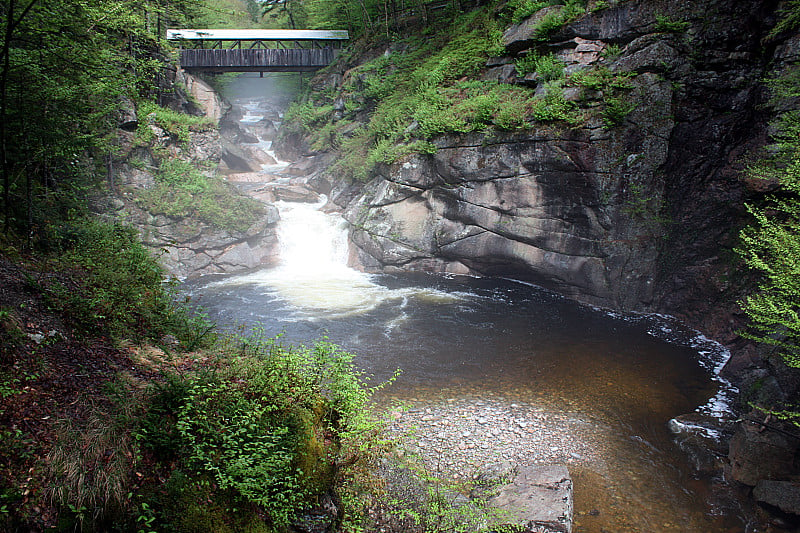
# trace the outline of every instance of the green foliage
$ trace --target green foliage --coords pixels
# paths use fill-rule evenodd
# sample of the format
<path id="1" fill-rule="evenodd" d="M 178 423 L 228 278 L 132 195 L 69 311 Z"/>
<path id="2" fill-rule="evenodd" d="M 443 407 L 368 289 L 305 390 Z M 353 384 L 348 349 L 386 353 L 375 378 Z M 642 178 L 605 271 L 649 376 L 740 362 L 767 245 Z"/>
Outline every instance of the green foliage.
<path id="1" fill-rule="evenodd" d="M 259 3 L 254 0 L 204 0 L 196 3 L 193 25 L 188 27 L 201 28 L 214 28 L 218 29 L 229 28 L 261 28 L 261 9 Z"/>
<path id="2" fill-rule="evenodd" d="M 547 40 L 554 34 L 562 28 L 565 24 L 574 20 L 585 13 L 585 2 L 578 0 L 568 0 L 562 9 L 549 12 L 540 20 L 535 29 L 535 37 L 542 41 Z"/>
<path id="3" fill-rule="evenodd" d="M 575 112 L 575 107 L 573 103 L 566 100 L 564 96 L 563 89 L 557 83 L 552 83 L 547 86 L 544 98 L 537 100 L 533 110 L 533 119 L 543 122 L 551 122 L 562 121 L 573 124 L 578 123 L 578 117 Z"/>
<path id="4" fill-rule="evenodd" d="M 65 216 L 47 207 L 54 188 L 61 192 L 85 189 L 92 181 L 91 157 L 100 160 L 111 152 L 107 142 L 115 125 L 114 116 L 121 98 L 135 98 L 138 89 L 149 92 L 155 77 L 163 65 L 151 55 L 161 39 L 161 29 L 148 22 L 158 17 L 164 21 L 181 20 L 191 2 L 180 0 L 166 7 L 159 2 L 131 0 L 88 0 L 77 3 L 65 0 L 45 2 L 9 3 L 4 7 L 0 37 L 0 147 L 4 155 L 1 163 L 5 230 L 14 229 L 26 235 L 55 215 Z"/>
<path id="5" fill-rule="evenodd" d="M 743 247 L 740 252 L 748 266 L 763 276 L 758 292 L 747 297 L 743 304 L 752 326 L 752 332 L 745 332 L 745 336 L 763 343 L 778 347 L 787 365 L 800 368 L 800 315 L 797 304 L 800 296 L 800 201 L 796 198 L 786 200 L 774 199 L 768 211 L 750 205 L 748 209 L 754 218 L 754 223 L 741 233 Z"/>
<path id="6" fill-rule="evenodd" d="M 602 58 L 608 61 L 613 61 L 619 58 L 622 52 L 622 47 L 618 44 L 613 43 L 606 45 L 601 54 Z"/>
<path id="7" fill-rule="evenodd" d="M 596 0 L 592 8 L 592 12 L 598 12 L 609 8 L 615 1 L 613 0 L 610 2 L 606 0 Z"/>
<path id="8" fill-rule="evenodd" d="M 149 145 L 154 139 L 154 134 L 150 126 L 155 125 L 174 137 L 181 143 L 186 144 L 190 139 L 191 132 L 207 131 L 215 127 L 214 121 L 204 116 L 200 117 L 177 112 L 160 106 L 147 100 L 139 101 L 137 109 L 140 120 L 137 130 L 137 140 L 140 145 Z"/>
<path id="9" fill-rule="evenodd" d="M 284 115 L 284 121 L 287 125 L 287 132 L 308 133 L 314 131 L 315 128 L 327 122 L 333 110 L 333 105 L 315 105 L 311 100 L 301 103 L 292 103 Z"/>
<path id="10" fill-rule="evenodd" d="M 655 28 L 657 32 L 672 33 L 683 33 L 689 28 L 690 24 L 688 21 L 678 21 L 673 19 L 667 15 L 663 14 L 656 14 L 656 24 Z"/>
<path id="11" fill-rule="evenodd" d="M 535 121 L 565 121 L 572 124 L 577 116 L 573 104 L 566 101 L 558 86 L 539 99 L 530 88 L 480 81 L 463 81 L 480 73 L 488 57 L 502 54 L 501 33 L 491 9 L 482 8 L 457 17 L 449 27 L 421 39 L 408 39 L 394 52 L 380 55 L 371 61 L 350 70 L 344 80 L 340 96 L 344 102 L 344 119 L 335 120 L 330 95 L 310 95 L 305 103 L 294 105 L 286 117 L 287 131 L 309 133 L 312 146 L 316 150 L 333 149 L 341 153 L 332 171 L 358 180 L 367 178 L 377 164 L 395 162 L 412 153 L 432 153 L 436 150 L 430 141 L 434 136 L 446 133 L 466 133 L 490 129 L 513 130 L 528 127 Z M 545 80 L 556 82 L 564 78 L 564 64 L 552 55 L 532 57 L 533 66 Z M 370 113 L 367 127 L 354 129 L 351 124 L 365 112 Z"/>
<path id="12" fill-rule="evenodd" d="M 559 59 L 552 54 L 542 56 L 532 52 L 516 61 L 516 68 L 518 75 L 523 76 L 530 72 L 536 72 L 541 80 L 546 82 L 563 79 L 565 75 L 564 70 L 565 66 L 563 61 Z"/>
<path id="13" fill-rule="evenodd" d="M 170 375 L 165 384 L 154 388 L 153 400 L 137 434 L 137 439 L 145 449 L 155 451 L 164 461 L 179 456 L 185 472 L 195 479 L 209 479 L 220 491 L 229 491 L 245 502 L 258 505 L 269 517 L 271 525 L 282 527 L 316 495 L 322 492 L 370 447 L 378 426 L 366 408 L 372 393 L 352 364 L 353 356 L 324 341 L 310 347 L 285 347 L 276 339 L 265 339 L 260 331 L 251 337 L 229 338 L 219 349 L 224 360 L 206 372 L 187 376 Z"/>
<path id="14" fill-rule="evenodd" d="M 58 285 L 47 291 L 54 305 L 65 308 L 78 323 L 88 329 L 96 331 L 107 331 L 118 337 L 142 337 L 158 339 L 165 334 L 173 334 L 185 342 L 197 342 L 192 337 L 194 329 L 203 326 L 203 319 L 189 316 L 186 310 L 175 305 L 171 292 L 163 283 L 163 270 L 140 243 L 136 231 L 129 227 L 90 221 L 61 227 L 61 245 L 64 252 L 60 259 L 63 268 L 81 271 L 82 286 L 77 290 L 69 285 Z"/>
<path id="15" fill-rule="evenodd" d="M 579 86 L 594 91 L 600 91 L 613 93 L 622 90 L 628 90 L 633 88 L 630 78 L 634 75 L 631 73 L 612 73 L 607 67 L 601 67 L 597 68 L 580 70 L 574 73 L 569 76 L 568 83 L 574 86 Z"/>
<path id="16" fill-rule="evenodd" d="M 608 129 L 612 128 L 621 124 L 636 107 L 636 103 L 630 99 L 623 96 L 624 97 L 609 97 L 605 98 L 605 107 L 602 115 L 604 127 Z"/>
<path id="17" fill-rule="evenodd" d="M 155 176 L 156 183 L 153 187 L 135 191 L 137 203 L 152 213 L 178 218 L 195 218 L 220 229 L 235 232 L 245 232 L 265 213 L 262 204 L 255 200 L 239 193 L 219 176 L 214 175 L 210 176 L 200 171 L 192 162 L 176 159 L 165 159 L 160 165 Z"/>
<path id="18" fill-rule="evenodd" d="M 583 0 L 511 0 L 507 5 L 504 11 L 509 14 L 511 24 L 517 24 L 547 7 L 554 7 L 540 18 L 533 29 L 533 37 L 538 40 L 544 41 L 561 29 L 564 25 L 577 19 L 585 13 L 587 1 Z"/>
<path id="19" fill-rule="evenodd" d="M 596 94 L 583 95 L 596 99 L 602 98 L 603 103 L 601 117 L 605 128 L 610 129 L 622 124 L 627 117 L 637 106 L 636 100 L 628 93 L 634 86 L 631 81 L 632 73 L 613 73 L 605 67 L 586 69 L 578 71 L 570 75 L 566 81 L 567 85 L 581 87 Z"/>
<path id="20" fill-rule="evenodd" d="M 758 289 L 746 298 L 742 305 L 750 320 L 751 329 L 742 334 L 747 337 L 777 348 L 787 365 L 800 368 L 800 314 L 798 306 L 800 299 L 800 139 L 797 135 L 800 130 L 800 113 L 791 111 L 781 114 L 774 122 L 776 144 L 771 155 L 767 155 L 750 165 L 747 173 L 752 177 L 777 181 L 781 187 L 780 195 L 770 197 L 764 206 L 749 205 L 748 210 L 753 216 L 753 223 L 740 234 L 742 245 L 738 251 L 748 266 L 762 277 Z M 794 82 L 800 78 L 800 72 L 795 66 L 779 79 L 768 82 L 773 91 L 773 104 L 779 106 L 788 99 L 794 98 L 800 90 Z"/>
<path id="21" fill-rule="evenodd" d="M 800 26 L 800 0 L 787 0 L 780 11 L 781 17 L 780 19 L 769 35 L 771 37 L 775 37 L 781 33 L 793 30 Z"/>
<path id="22" fill-rule="evenodd" d="M 533 0 L 513 0 L 508 3 L 506 8 L 511 14 L 511 21 L 513 24 L 517 24 L 545 7 L 553 4 L 553 2 Z"/>

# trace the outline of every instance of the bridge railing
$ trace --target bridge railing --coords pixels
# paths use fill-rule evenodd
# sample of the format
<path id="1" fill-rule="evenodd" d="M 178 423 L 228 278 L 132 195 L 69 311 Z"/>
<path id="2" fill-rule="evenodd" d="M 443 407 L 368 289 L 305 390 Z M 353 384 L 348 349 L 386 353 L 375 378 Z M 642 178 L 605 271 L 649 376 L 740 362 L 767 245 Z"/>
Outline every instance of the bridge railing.
<path id="1" fill-rule="evenodd" d="M 348 32 L 341 30 L 299 30 L 167 29 L 167 38 L 180 46 L 180 66 L 186 70 L 219 72 L 276 71 L 310 71 L 325 67 L 333 61 L 342 43 L 349 38 Z"/>
<path id="2" fill-rule="evenodd" d="M 338 51 L 331 48 L 293 49 L 185 49 L 180 51 L 180 59 L 181 67 L 187 71 L 227 72 L 300 71 L 312 71 L 329 65 L 334 59 Z"/>

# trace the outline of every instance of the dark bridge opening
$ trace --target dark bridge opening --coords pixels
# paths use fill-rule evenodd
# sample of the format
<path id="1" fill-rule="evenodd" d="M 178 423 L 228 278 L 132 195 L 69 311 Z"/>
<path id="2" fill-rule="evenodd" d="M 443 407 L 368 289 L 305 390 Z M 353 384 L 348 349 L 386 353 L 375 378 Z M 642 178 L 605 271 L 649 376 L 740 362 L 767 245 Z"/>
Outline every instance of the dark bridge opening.
<path id="1" fill-rule="evenodd" d="M 251 30 L 169 29 L 166 38 L 181 43 L 180 62 L 182 68 L 187 71 L 224 72 L 265 72 L 312 71 L 329 65 L 335 58 L 343 42 L 348 39 L 348 32 L 337 30 Z"/>

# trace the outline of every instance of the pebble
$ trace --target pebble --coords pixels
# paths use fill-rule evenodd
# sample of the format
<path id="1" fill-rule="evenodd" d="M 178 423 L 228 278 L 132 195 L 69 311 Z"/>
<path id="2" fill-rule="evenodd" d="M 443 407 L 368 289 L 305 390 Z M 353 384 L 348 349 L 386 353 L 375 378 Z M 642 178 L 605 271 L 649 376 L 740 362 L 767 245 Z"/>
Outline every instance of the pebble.
<path id="1" fill-rule="evenodd" d="M 412 441 L 410 435 L 417 439 L 417 450 L 422 460 L 432 465 L 443 465 L 451 476 L 470 475 L 482 466 L 504 459 L 520 466 L 559 462 L 588 465 L 603 463 L 602 456 L 606 451 L 598 441 L 593 421 L 580 419 L 568 414 L 548 411 L 539 406 L 517 401 L 512 403 L 501 397 L 487 394 L 480 398 L 474 397 L 449 398 L 440 400 L 415 399 L 403 417 L 388 416 L 389 430 L 397 437 L 400 443 Z"/>

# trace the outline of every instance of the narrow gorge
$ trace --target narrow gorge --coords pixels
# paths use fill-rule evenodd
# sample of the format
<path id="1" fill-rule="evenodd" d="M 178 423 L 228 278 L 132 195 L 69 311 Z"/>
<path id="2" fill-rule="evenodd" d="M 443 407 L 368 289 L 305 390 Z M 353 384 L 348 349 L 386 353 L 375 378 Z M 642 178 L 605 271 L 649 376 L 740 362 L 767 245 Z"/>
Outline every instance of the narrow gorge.
<path id="1" fill-rule="evenodd" d="M 0 440 L 0 530 L 301 533 L 438 533 L 512 531 L 536 533 L 789 533 L 800 530 L 800 303 L 800 3 L 796 0 L 209 0 L 164 3 L 153 0 L 55 0 L 52 8 L 35 1 L 0 5 L 0 153 L 3 225 L 0 246 Z"/>

